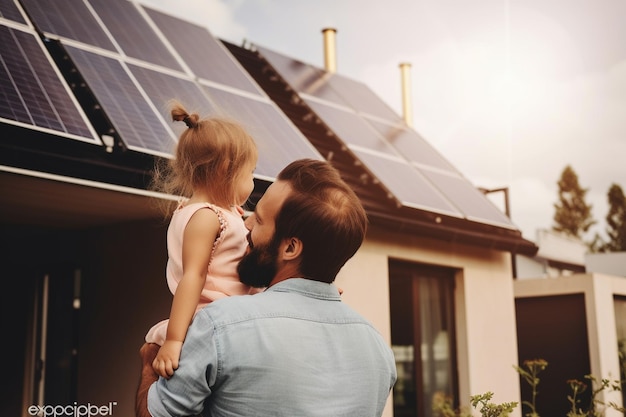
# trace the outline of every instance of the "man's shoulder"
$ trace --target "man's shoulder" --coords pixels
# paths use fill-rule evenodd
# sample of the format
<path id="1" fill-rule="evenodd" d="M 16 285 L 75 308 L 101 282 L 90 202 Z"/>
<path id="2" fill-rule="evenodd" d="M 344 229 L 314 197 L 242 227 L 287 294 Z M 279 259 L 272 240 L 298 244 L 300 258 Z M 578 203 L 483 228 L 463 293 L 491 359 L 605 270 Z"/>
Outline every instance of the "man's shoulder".
<path id="1" fill-rule="evenodd" d="M 284 287 L 278 288 L 271 288 L 263 292 L 251 295 L 240 295 L 222 298 L 213 302 L 201 310 L 198 314 L 204 315 L 206 320 L 210 320 L 214 326 L 218 327 L 248 321 L 268 318 L 305 320 L 311 322 L 317 322 L 341 324 L 364 324 L 373 327 L 367 319 L 343 302 L 338 294 L 334 296 L 332 292 L 298 291 Z"/>
<path id="2" fill-rule="evenodd" d="M 263 303 L 264 293 L 259 293 L 250 295 L 235 295 L 218 299 L 212 302 L 198 312 L 197 315 L 202 315 L 217 325 L 249 319 L 256 316 L 267 309 L 262 307 Z"/>

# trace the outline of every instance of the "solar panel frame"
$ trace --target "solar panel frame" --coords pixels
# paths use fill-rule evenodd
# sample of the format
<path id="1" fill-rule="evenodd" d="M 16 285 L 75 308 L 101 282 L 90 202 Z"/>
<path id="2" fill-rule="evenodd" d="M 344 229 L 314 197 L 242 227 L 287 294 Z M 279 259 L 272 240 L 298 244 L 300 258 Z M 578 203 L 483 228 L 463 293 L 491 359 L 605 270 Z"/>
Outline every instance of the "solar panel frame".
<path id="1" fill-rule="evenodd" d="M 3 98 L 0 108 L 0 118 L 8 123 L 31 127 L 37 130 L 54 132 L 61 136 L 95 144 L 101 144 L 100 140 L 49 56 L 38 37 L 27 28 L 21 29 L 0 25 L 0 68 L 2 81 L 0 87 Z"/>
<path id="2" fill-rule="evenodd" d="M 26 20 L 25 20 L 17 6 L 13 0 L 0 0 L 0 17 L 9 20 L 24 24 L 26 24 Z"/>

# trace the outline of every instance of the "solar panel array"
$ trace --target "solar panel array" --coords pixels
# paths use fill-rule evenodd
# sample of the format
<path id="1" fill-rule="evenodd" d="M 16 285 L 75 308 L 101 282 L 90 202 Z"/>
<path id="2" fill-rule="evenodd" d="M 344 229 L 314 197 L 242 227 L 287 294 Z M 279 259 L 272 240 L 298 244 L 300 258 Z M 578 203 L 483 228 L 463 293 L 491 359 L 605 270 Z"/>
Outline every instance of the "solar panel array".
<path id="1" fill-rule="evenodd" d="M 257 142 L 260 153 L 256 177 L 273 179 L 283 166 L 295 159 L 307 157 L 321 159 L 320 155 L 302 134 L 269 98 L 224 46 L 206 28 L 141 5 L 131 0 L 0 0 L 0 87 L 3 97 L 0 107 L 0 121 L 52 132 L 71 138 L 101 144 L 93 128 L 68 87 L 39 36 L 61 44 L 122 141 L 130 150 L 171 157 L 178 136 L 185 127 L 169 121 L 169 99 L 178 99 L 189 109 L 202 115 L 221 115 L 237 119 L 245 125 Z M 262 55 L 290 85 L 327 126 L 402 205 L 494 225 L 515 229 L 510 220 L 475 188 L 472 184 L 364 84 L 292 59 L 265 48 L 257 48 Z"/>
<path id="2" fill-rule="evenodd" d="M 403 119 L 364 84 L 335 73 L 329 73 L 313 66 L 293 59 L 266 48 L 256 46 L 257 50 L 295 91 L 333 133 L 343 142 L 374 176 L 378 178 L 402 205 L 507 228 L 516 229 L 512 222 L 438 152 L 416 132 L 407 126 Z"/>
<path id="3" fill-rule="evenodd" d="M 0 96 L 0 122 L 33 129 L 96 144 L 101 144 L 94 131 L 72 94 L 70 89 L 58 71 L 42 42 L 31 27 L 27 25 L 24 17 L 16 4 L 8 0 L 0 0 Z"/>
<path id="4" fill-rule="evenodd" d="M 135 151 L 171 157 L 178 136 L 185 127 L 170 121 L 168 102 L 177 98 L 186 108 L 203 116 L 216 115 L 229 117 L 240 121 L 254 137 L 260 152 L 256 173 L 257 177 L 273 179 L 282 168 L 296 158 L 322 158 L 302 134 L 256 84 L 220 42 L 205 28 L 127 0 L 21 0 L 34 25 L 45 37 L 59 41 L 78 70 L 126 147 Z"/>

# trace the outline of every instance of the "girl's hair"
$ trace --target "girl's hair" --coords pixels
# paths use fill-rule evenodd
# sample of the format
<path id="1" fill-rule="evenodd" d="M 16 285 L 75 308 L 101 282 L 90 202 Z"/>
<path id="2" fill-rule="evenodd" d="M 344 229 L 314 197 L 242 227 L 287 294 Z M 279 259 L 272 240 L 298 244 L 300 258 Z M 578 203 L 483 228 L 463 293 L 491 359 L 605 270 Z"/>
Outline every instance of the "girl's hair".
<path id="1" fill-rule="evenodd" d="M 190 113 L 177 101 L 171 101 L 171 116 L 174 121 L 183 121 L 188 127 L 180 136 L 175 151 L 175 158 L 166 160 L 155 168 L 152 184 L 154 190 L 169 194 L 190 197 L 195 189 L 203 189 L 212 196 L 215 205 L 226 207 L 236 203 L 236 193 L 237 181 L 248 169 L 253 170 L 258 155 L 255 142 L 240 124 L 232 120 L 214 117 L 200 119 L 197 113 Z"/>

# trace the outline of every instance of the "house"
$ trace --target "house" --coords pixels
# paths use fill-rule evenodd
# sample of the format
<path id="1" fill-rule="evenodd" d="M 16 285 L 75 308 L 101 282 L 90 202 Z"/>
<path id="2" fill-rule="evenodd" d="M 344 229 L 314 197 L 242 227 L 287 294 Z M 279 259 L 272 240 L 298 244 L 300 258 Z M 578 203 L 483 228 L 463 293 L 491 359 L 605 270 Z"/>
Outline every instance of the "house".
<path id="1" fill-rule="evenodd" d="M 536 231 L 536 237 L 535 242 L 538 247 L 537 253 L 531 257 L 523 255 L 516 255 L 516 278 L 520 279 L 546 277 L 555 277 L 585 272 L 585 261 L 588 248 L 586 244 L 580 239 L 552 230 L 540 229 Z"/>
<path id="2" fill-rule="evenodd" d="M 344 290 L 343 299 L 373 322 L 395 351 L 400 377 L 384 415 L 432 416 L 431 399 L 443 393 L 456 404 L 467 405 L 470 395 L 496 391 L 495 401 L 520 401 L 520 380 L 511 367 L 518 362 L 512 255 L 534 255 L 538 247 L 523 238 L 517 227 L 437 151 L 363 84 L 328 69 L 319 69 L 263 47 L 240 47 L 216 39 L 204 28 L 127 0 L 4 0 L 0 2 L 0 83 L 3 93 L 0 115 L 1 252 L 8 289 L 2 292 L 2 326 L 13 342 L 6 346 L 10 379 L 0 410 L 1 415 L 28 415 L 30 406 L 92 405 L 106 407 L 116 415 L 131 415 L 139 372 L 138 350 L 148 327 L 168 314 L 171 298 L 164 281 L 166 220 L 153 205 L 154 199 L 176 199 L 149 191 L 150 172 L 156 160 L 170 157 L 180 128 L 168 122 L 166 101 L 176 97 L 201 114 L 226 114 L 243 122 L 258 142 L 260 153 L 251 208 L 284 165 L 304 157 L 330 160 L 361 198 L 371 223 L 364 245 L 341 272 L 337 282 Z"/>
<path id="3" fill-rule="evenodd" d="M 566 381 L 578 379 L 589 387 L 580 396 L 581 404 L 589 404 L 592 382 L 584 377 L 591 374 L 596 380 L 593 384 L 593 389 L 598 389 L 602 379 L 612 382 L 626 380 L 626 283 L 625 277 L 595 273 L 578 273 L 556 277 L 516 280 L 514 284 L 517 324 L 517 334 L 520 364 L 525 360 L 544 359 L 549 365 L 540 375 L 539 394 L 537 398 L 537 410 L 540 415 L 565 415 L 572 408 L 566 397 L 573 394 Z M 598 394 L 597 399 L 605 404 L 614 403 L 620 406 L 626 403 L 626 393 L 607 388 Z M 624 414 L 609 407 L 604 415 L 617 417 Z M 531 390 L 529 385 L 523 385 L 522 390 L 523 398 L 530 398 Z"/>
<path id="4" fill-rule="evenodd" d="M 538 253 L 532 257 L 516 255 L 518 278 L 514 283 L 519 361 L 521 365 L 525 360 L 544 359 L 549 365 L 540 374 L 539 394 L 537 398 L 537 410 L 540 415 L 565 415 L 572 408 L 566 398 L 573 393 L 566 381 L 576 379 L 590 386 L 591 382 L 584 375 L 593 375 L 596 379 L 594 389 L 598 388 L 601 380 L 617 381 L 626 379 L 626 253 L 589 253 L 586 245 L 579 239 L 549 230 L 537 230 Z M 606 404 L 613 402 L 618 405 L 626 403 L 626 394 L 606 389 L 598 394 L 598 399 Z M 580 395 L 581 404 L 589 403 L 591 396 L 591 387 Z M 522 386 L 522 398 L 531 398 L 531 387 L 526 384 Z M 607 409 L 605 416 L 624 415 L 612 409 Z"/>

